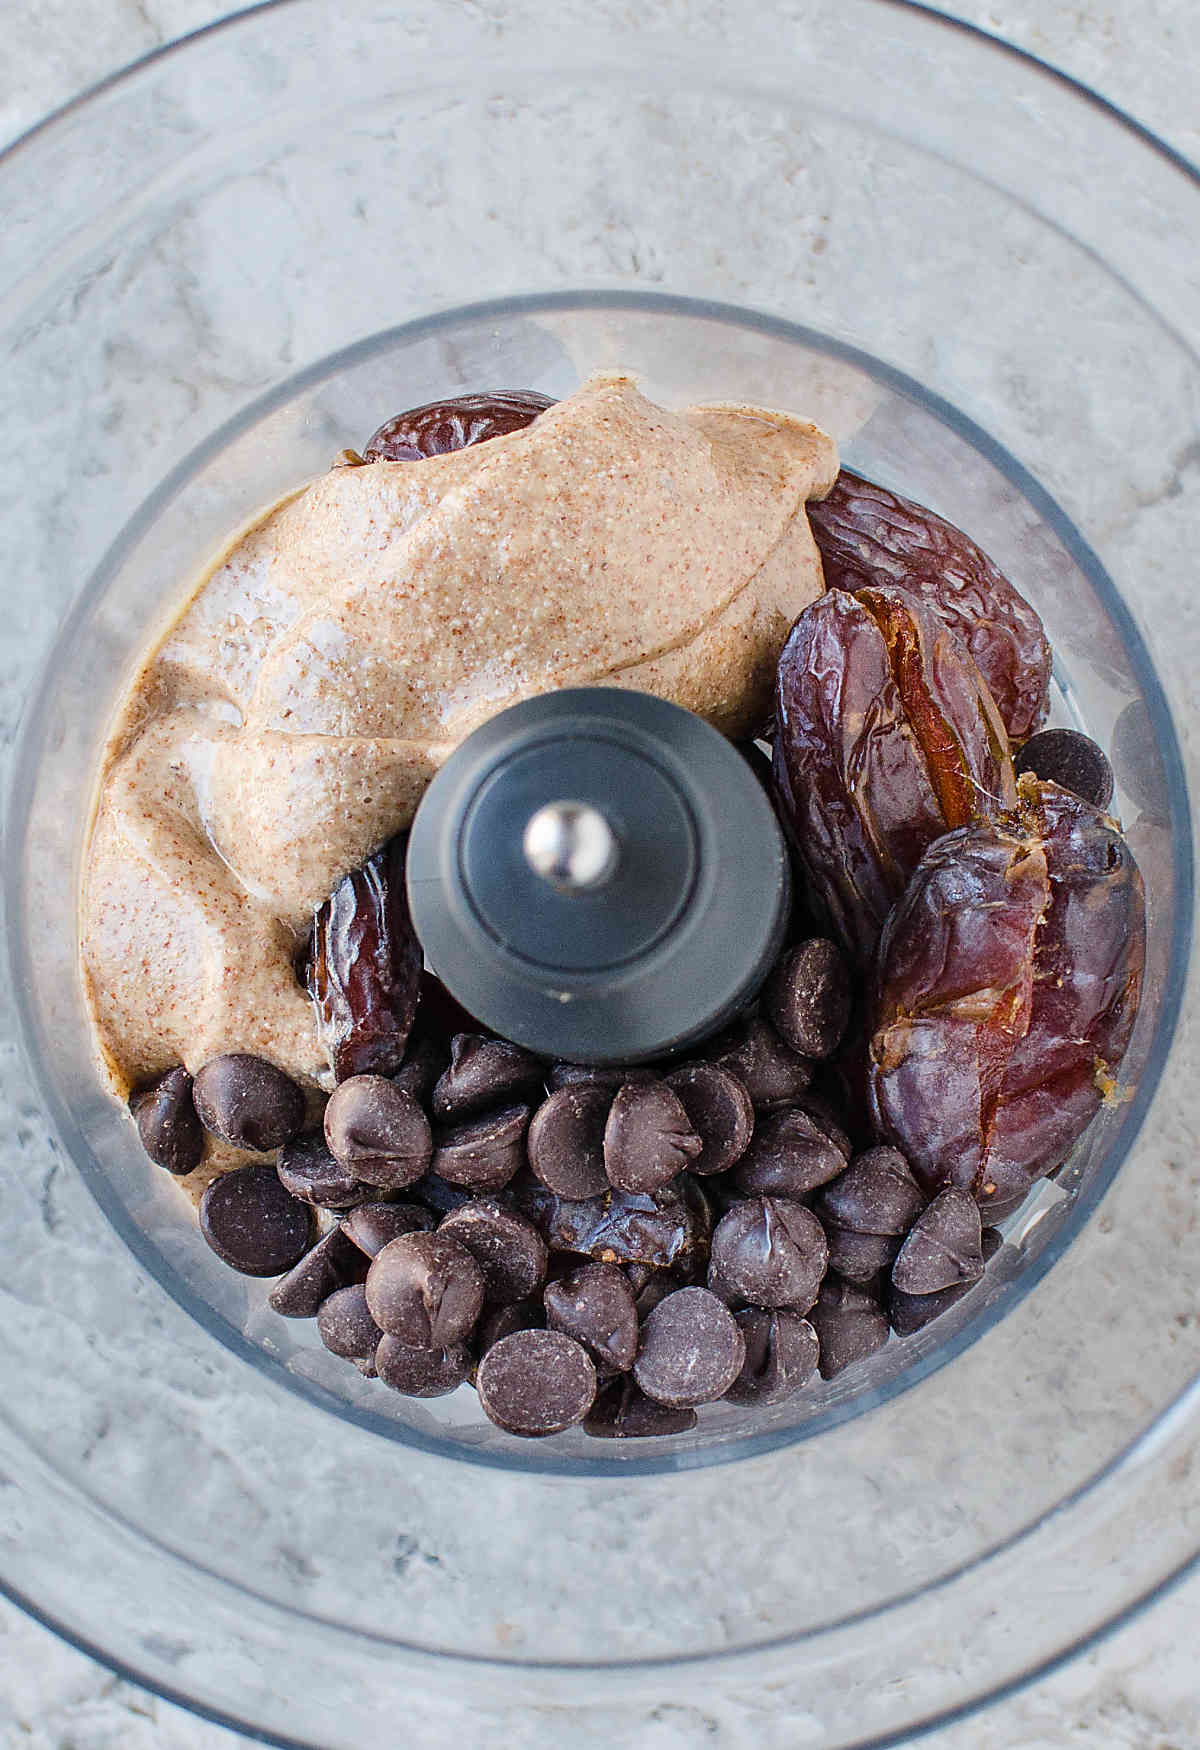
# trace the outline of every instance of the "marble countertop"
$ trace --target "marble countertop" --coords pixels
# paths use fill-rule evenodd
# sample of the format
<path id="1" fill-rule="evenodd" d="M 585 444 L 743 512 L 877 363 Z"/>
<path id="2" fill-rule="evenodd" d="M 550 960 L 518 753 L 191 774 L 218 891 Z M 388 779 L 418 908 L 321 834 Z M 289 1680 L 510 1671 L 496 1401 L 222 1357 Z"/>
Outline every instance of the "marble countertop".
<path id="1" fill-rule="evenodd" d="M 1195 1625 L 1200 1609 L 1200 1574 L 1196 1574 L 1105 1641 L 1041 1682 L 923 1740 L 930 1750 L 1181 1750 L 1200 1750 L 1200 1674 L 1195 1655 Z M 1017 44 L 1089 83 L 1193 159 L 1200 159 L 1200 112 L 1195 101 L 1200 31 L 1190 0 L 969 0 L 947 10 Z M 229 1750 L 252 1741 L 209 1724 L 110 1674 L 7 1605 L 0 1605 L 0 1750 Z M 8 0 L 4 7 L 4 53 L 0 63 L 0 145 L 48 111 L 115 68 L 154 47 L 222 16 L 229 9 L 211 0 Z M 695 1710 L 647 1709 L 640 1741 L 649 1750 L 731 1750 L 743 1742 L 735 1730 L 707 1717 L 699 1704 Z M 600 1719 L 594 1730 L 571 1731 L 571 1743 L 584 1749 L 607 1742 Z"/>

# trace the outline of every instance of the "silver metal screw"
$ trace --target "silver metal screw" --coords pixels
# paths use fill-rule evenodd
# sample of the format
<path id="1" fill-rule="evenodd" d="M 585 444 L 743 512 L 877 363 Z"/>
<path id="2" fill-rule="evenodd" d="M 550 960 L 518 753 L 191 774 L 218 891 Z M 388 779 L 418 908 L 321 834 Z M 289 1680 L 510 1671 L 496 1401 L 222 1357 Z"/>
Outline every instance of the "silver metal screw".
<path id="1" fill-rule="evenodd" d="M 598 887 L 610 878 L 619 860 L 618 841 L 607 818 L 592 806 L 564 800 L 547 803 L 530 818 L 523 834 L 523 850 L 529 865 L 544 880 L 561 892 L 582 892 Z"/>

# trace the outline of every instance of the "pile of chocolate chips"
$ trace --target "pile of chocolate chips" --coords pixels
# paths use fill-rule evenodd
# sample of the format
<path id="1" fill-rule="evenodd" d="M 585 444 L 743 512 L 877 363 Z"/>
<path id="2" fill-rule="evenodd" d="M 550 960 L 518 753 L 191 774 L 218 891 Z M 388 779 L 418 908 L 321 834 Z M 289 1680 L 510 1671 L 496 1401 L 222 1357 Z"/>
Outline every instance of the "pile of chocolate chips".
<path id="1" fill-rule="evenodd" d="M 831 940 L 810 936 L 787 947 L 754 1009 L 683 1064 L 599 1068 L 545 1061 L 473 1027 L 427 973 L 404 1060 L 397 1073 L 349 1075 L 327 1100 L 321 1129 L 305 1129 L 305 1093 L 270 1062 L 241 1053 L 217 1056 L 192 1077 L 177 1067 L 130 1102 L 146 1152 L 175 1175 L 191 1171 L 204 1155 L 204 1131 L 265 1159 L 217 1177 L 202 1196 L 199 1221 L 208 1244 L 234 1270 L 275 1280 L 269 1302 L 282 1317 L 314 1319 L 326 1348 L 397 1391 L 427 1398 L 471 1382 L 490 1420 L 516 1435 L 547 1436 L 579 1423 L 594 1437 L 642 1437 L 688 1431 L 703 1403 L 773 1404 L 868 1357 L 895 1331 L 909 1335 L 955 1303 L 979 1278 L 996 1243 L 970 1194 L 950 1188 L 929 1201 L 894 1147 L 859 1148 L 838 1057 L 860 997 L 846 959 Z"/>

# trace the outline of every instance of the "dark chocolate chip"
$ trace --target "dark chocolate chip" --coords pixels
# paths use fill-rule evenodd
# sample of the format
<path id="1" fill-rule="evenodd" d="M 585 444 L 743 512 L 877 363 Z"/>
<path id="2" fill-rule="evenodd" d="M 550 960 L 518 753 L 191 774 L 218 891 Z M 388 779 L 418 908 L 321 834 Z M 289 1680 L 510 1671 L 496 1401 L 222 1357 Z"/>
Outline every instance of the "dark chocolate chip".
<path id="1" fill-rule="evenodd" d="M 394 1239 L 413 1231 L 431 1231 L 436 1224 L 433 1213 L 422 1206 L 411 1202 L 375 1202 L 361 1205 L 349 1212 L 342 1222 L 342 1233 L 367 1257 L 373 1259 L 384 1246 Z"/>
<path id="2" fill-rule="evenodd" d="M 870 1356 L 886 1343 L 889 1333 L 888 1321 L 877 1299 L 865 1290 L 831 1275 L 826 1278 L 817 1301 L 809 1315 L 809 1321 L 817 1332 L 820 1347 L 819 1370 L 824 1380 L 832 1379 L 848 1367 Z"/>
<path id="3" fill-rule="evenodd" d="M 406 1189 L 408 1198 L 422 1205 L 440 1217 L 473 1201 L 474 1192 L 466 1188 L 450 1184 L 434 1172 L 427 1172 L 422 1178 Z"/>
<path id="4" fill-rule="evenodd" d="M 845 1172 L 849 1159 L 813 1117 L 804 1110 L 793 1108 L 774 1111 L 760 1120 L 733 1177 L 733 1185 L 746 1196 L 771 1195 L 799 1199 Z"/>
<path id="5" fill-rule="evenodd" d="M 272 1309 L 282 1316 L 292 1318 L 315 1318 L 324 1301 L 337 1290 L 365 1276 L 366 1260 L 340 1228 L 335 1228 L 316 1243 L 294 1267 L 273 1286 L 268 1297 Z"/>
<path id="6" fill-rule="evenodd" d="M 316 1206 L 331 1209 L 346 1209 L 377 1195 L 374 1189 L 335 1159 L 327 1145 L 322 1131 L 313 1131 L 296 1137 L 281 1148 L 276 1165 L 280 1181 L 292 1195 Z"/>
<path id="7" fill-rule="evenodd" d="M 446 1216 L 438 1230 L 469 1250 L 482 1270 L 485 1299 L 493 1303 L 510 1303 L 524 1300 L 535 1294 L 545 1282 L 549 1255 L 546 1242 L 532 1221 L 492 1198 L 481 1198 Z"/>
<path id="8" fill-rule="evenodd" d="M 500 1427 L 520 1436 L 536 1437 L 560 1432 L 584 1419 L 596 1396 L 596 1369 L 583 1347 L 562 1332 L 531 1329 L 512 1333 L 490 1346 L 479 1365 L 476 1381 L 480 1402 L 487 1416 Z"/>
<path id="9" fill-rule="evenodd" d="M 550 1095 L 534 1115 L 529 1128 L 527 1146 L 530 1167 L 542 1184 L 561 1198 L 580 1200 L 602 1195 L 609 1187 L 604 1165 L 604 1129 L 612 1099 L 610 1090 L 595 1084 L 582 1083 L 565 1086 Z"/>
<path id="10" fill-rule="evenodd" d="M 459 1033 L 452 1039 L 450 1063 L 433 1090 L 432 1109 L 434 1117 L 442 1121 L 458 1121 L 504 1105 L 511 1105 L 541 1092 L 544 1081 L 544 1071 L 541 1062 L 518 1046 L 507 1041 L 471 1033 Z"/>
<path id="11" fill-rule="evenodd" d="M 648 1398 L 628 1373 L 602 1388 L 583 1423 L 584 1432 L 598 1438 L 648 1438 L 688 1432 L 697 1425 L 695 1409 L 671 1407 Z"/>
<path id="12" fill-rule="evenodd" d="M 486 1308 L 476 1328 L 473 1344 L 476 1355 L 480 1357 L 496 1342 L 516 1331 L 545 1328 L 545 1312 L 541 1299 L 530 1299 L 524 1301 Z"/>
<path id="13" fill-rule="evenodd" d="M 390 1078 L 395 1085 L 411 1095 L 422 1107 L 427 1105 L 435 1085 L 447 1066 L 449 1060 L 446 1048 L 436 1039 L 430 1035 L 423 1033 L 409 1038 L 404 1060 L 399 1068 Z"/>
<path id="14" fill-rule="evenodd" d="M 828 1099 L 810 1088 L 796 1103 L 798 1108 L 808 1114 L 848 1161 L 854 1152 L 850 1136 L 833 1105 Z"/>
<path id="15" fill-rule="evenodd" d="M 498 1190 L 507 1184 L 526 1162 L 525 1138 L 532 1110 L 526 1105 L 512 1105 L 437 1131 L 431 1170 L 448 1183 L 476 1190 Z"/>
<path id="16" fill-rule="evenodd" d="M 334 1157 L 359 1179 L 377 1187 L 400 1189 L 414 1184 L 430 1166 L 433 1144 L 429 1119 L 411 1095 L 384 1076 L 365 1074 L 349 1077 L 338 1085 L 326 1105 L 324 1124 L 325 1139 Z"/>
<path id="17" fill-rule="evenodd" d="M 209 1245 L 225 1263 L 244 1274 L 260 1277 L 278 1276 L 291 1269 L 309 1248 L 313 1234 L 313 1216 L 310 1206 L 291 1196 L 282 1186 L 272 1165 L 253 1165 L 232 1170 L 211 1182 L 202 1196 L 199 1213 L 201 1230 Z"/>
<path id="18" fill-rule="evenodd" d="M 704 1057 L 730 1070 L 745 1086 L 756 1110 L 766 1111 L 795 1102 L 807 1090 L 812 1074 L 812 1063 L 791 1050 L 764 1018 L 756 1017 L 742 1023 L 704 1048 Z"/>
<path id="19" fill-rule="evenodd" d="M 892 1282 L 902 1293 L 922 1295 L 977 1281 L 984 1271 L 980 1212 L 973 1196 L 967 1191 L 952 1187 L 942 1191 L 916 1221 L 899 1251 L 892 1269 Z"/>
<path id="20" fill-rule="evenodd" d="M 192 1077 L 184 1067 L 179 1066 L 168 1071 L 149 1086 L 132 1094 L 129 1104 L 143 1148 L 153 1162 L 175 1176 L 182 1176 L 193 1170 L 202 1160 L 205 1148 L 203 1128 L 194 1106 Z"/>
<path id="21" fill-rule="evenodd" d="M 710 1176 L 727 1171 L 741 1158 L 750 1142 L 754 1126 L 754 1108 L 745 1086 L 732 1071 L 717 1064 L 700 1062 L 683 1066 L 666 1077 L 665 1084 L 677 1095 L 692 1129 L 701 1139 L 701 1150 L 690 1163 L 690 1171 L 702 1176 Z"/>
<path id="22" fill-rule="evenodd" d="M 806 1385 L 818 1368 L 819 1346 L 816 1332 L 808 1320 L 790 1309 L 769 1310 L 757 1307 L 746 1307 L 734 1315 L 743 1336 L 746 1352 L 742 1370 L 725 1395 L 729 1401 L 746 1404 L 773 1404 L 787 1399 Z"/>
<path id="23" fill-rule="evenodd" d="M 638 1319 L 631 1285 L 621 1269 L 611 1264 L 593 1263 L 548 1285 L 543 1296 L 548 1328 L 566 1333 L 585 1347 L 599 1370 L 606 1373 L 627 1371 L 632 1365 L 638 1346 Z"/>
<path id="24" fill-rule="evenodd" d="M 194 1078 L 193 1097 L 195 1108 L 205 1128 L 233 1146 L 257 1152 L 271 1152 L 298 1134 L 304 1121 L 305 1102 L 302 1090 L 291 1078 L 267 1060 L 247 1053 L 227 1053 L 206 1062 Z"/>
<path id="25" fill-rule="evenodd" d="M 813 1303 L 827 1268 L 828 1248 L 825 1233 L 810 1210 L 793 1200 L 759 1196 L 735 1204 L 717 1225 L 713 1235 L 708 1285 L 721 1296 L 769 1308 L 790 1307 L 804 1314 Z"/>
<path id="26" fill-rule="evenodd" d="M 645 1085 L 660 1080 L 658 1073 L 647 1066 L 625 1065 L 584 1065 L 558 1061 L 551 1067 L 545 1082 L 551 1092 L 570 1086 L 595 1086 L 614 1091 L 625 1085 Z"/>
<path id="27" fill-rule="evenodd" d="M 666 1297 L 649 1314 L 643 1326 L 633 1370 L 638 1386 L 653 1400 L 678 1408 L 698 1406 L 721 1398 L 740 1373 L 746 1355 L 743 1335 L 728 1308 L 706 1288 L 688 1287 Z"/>
<path id="28" fill-rule="evenodd" d="M 325 1299 L 317 1314 L 318 1330 L 325 1347 L 335 1354 L 347 1359 L 362 1360 L 374 1357 L 382 1333 L 372 1317 L 367 1304 L 364 1286 L 360 1283 L 338 1289 Z"/>
<path id="29" fill-rule="evenodd" d="M 366 1281 L 367 1304 L 380 1329 L 415 1347 L 446 1348 L 466 1338 L 477 1321 L 484 1299 L 483 1273 L 472 1254 L 453 1239 L 438 1233 L 411 1232 L 387 1243 L 372 1261 Z"/>
<path id="30" fill-rule="evenodd" d="M 887 1308 L 892 1328 L 900 1337 L 912 1335 L 946 1312 L 967 1294 L 976 1285 L 972 1282 L 964 1282 L 932 1294 L 922 1295 L 906 1294 L 891 1285 L 888 1293 Z M 985 1266 L 1000 1248 L 1003 1242 L 1002 1237 L 996 1229 L 984 1229 L 982 1236 L 981 1251 Z"/>
<path id="31" fill-rule="evenodd" d="M 693 1285 L 684 1273 L 661 1269 L 635 1261 L 622 1265 L 634 1295 L 635 1310 L 639 1321 L 644 1320 L 652 1309 L 669 1294 L 682 1287 Z"/>
<path id="32" fill-rule="evenodd" d="M 1113 797 L 1113 772 L 1108 760 L 1102 749 L 1088 736 L 1069 728 L 1042 730 L 1030 738 L 1013 758 L 1016 774 L 1032 773 L 1042 781 L 1050 781 L 1102 809 L 1107 809 Z"/>
<path id="33" fill-rule="evenodd" d="M 848 1281 L 860 1285 L 871 1284 L 882 1270 L 889 1269 L 902 1241 L 897 1236 L 857 1233 L 825 1221 L 824 1225 L 829 1245 L 829 1269 Z"/>
<path id="34" fill-rule="evenodd" d="M 605 1171 L 612 1186 L 631 1193 L 648 1193 L 664 1187 L 701 1154 L 703 1144 L 691 1127 L 680 1099 L 669 1087 L 661 1083 L 621 1087 L 615 1096 L 605 1125 L 603 1144 Z"/>
<path id="35" fill-rule="evenodd" d="M 423 1348 L 406 1345 L 393 1335 L 387 1334 L 381 1338 L 375 1353 L 375 1364 L 379 1379 L 390 1388 L 410 1396 L 429 1397 L 445 1395 L 455 1390 L 468 1378 L 472 1364 L 471 1352 L 465 1344 L 457 1343 L 447 1348 Z"/>
<path id="36" fill-rule="evenodd" d="M 925 1199 L 902 1154 L 892 1147 L 875 1147 L 857 1156 L 837 1179 L 826 1185 L 815 1200 L 814 1209 L 823 1223 L 857 1233 L 900 1237 L 908 1231 L 925 1205 Z"/>
<path id="37" fill-rule="evenodd" d="M 794 1051 L 814 1061 L 830 1056 L 840 1042 L 849 1021 L 852 999 L 852 985 L 849 965 L 834 942 L 818 937 L 801 942 L 785 951 L 769 980 L 763 996 L 764 1011 L 782 1039 Z"/>

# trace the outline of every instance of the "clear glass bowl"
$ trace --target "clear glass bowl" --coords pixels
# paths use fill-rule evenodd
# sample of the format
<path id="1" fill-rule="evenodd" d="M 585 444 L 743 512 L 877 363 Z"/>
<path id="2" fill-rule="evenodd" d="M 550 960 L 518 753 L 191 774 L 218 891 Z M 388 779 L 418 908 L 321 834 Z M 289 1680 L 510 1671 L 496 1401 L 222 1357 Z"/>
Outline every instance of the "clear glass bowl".
<path id="1" fill-rule="evenodd" d="M 333 1750 L 390 1721 L 414 1684 L 444 1683 L 492 1708 L 525 1699 L 635 1707 L 649 1697 L 779 1690 L 823 1747 L 863 1745 L 972 1704 L 1069 1649 L 1159 1585 L 1200 1547 L 1200 1511 L 1186 1473 L 1200 1436 L 1192 1125 L 1190 748 L 1197 642 L 1188 571 L 1200 527 L 1197 182 L 1185 165 L 1049 71 L 933 14 L 871 0 L 763 7 L 731 48 L 718 7 L 689 8 L 687 37 L 641 34 L 616 5 L 507 8 L 504 23 L 444 5 L 335 7 L 295 0 L 237 18 L 138 68 L 42 127 L 0 162 L 0 215 L 15 246 L 0 289 L 0 492 L 13 622 L 1 695 L 8 727 L 29 695 L 13 772 L 6 866 L 11 984 L 1 1069 L 11 1157 L 0 1229 L 8 1370 L 0 1433 L 0 1575 L 28 1608 L 137 1679 L 240 1725 Z M 395 409 L 461 389 L 515 385 L 564 394 L 591 368 L 632 367 L 664 402 L 737 397 L 796 407 L 834 430 L 849 461 L 968 527 L 1038 603 L 1056 646 L 1056 715 L 1115 745 L 1122 811 L 1146 875 L 1153 919 L 1147 995 L 1127 1070 L 1133 1098 L 1094 1127 L 1070 1167 L 1015 1218 L 985 1283 L 943 1320 L 849 1375 L 765 1414 L 718 1406 L 692 1435 L 654 1443 L 516 1442 L 481 1420 L 468 1392 L 421 1405 L 361 1381 L 216 1261 L 96 1080 L 73 964 L 73 897 L 99 741 L 131 664 L 198 564 L 244 514 L 327 463 Z"/>

